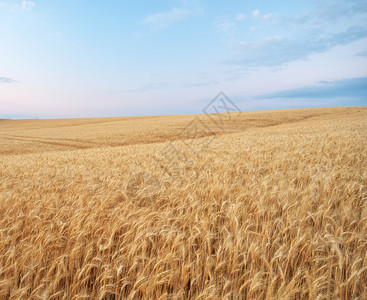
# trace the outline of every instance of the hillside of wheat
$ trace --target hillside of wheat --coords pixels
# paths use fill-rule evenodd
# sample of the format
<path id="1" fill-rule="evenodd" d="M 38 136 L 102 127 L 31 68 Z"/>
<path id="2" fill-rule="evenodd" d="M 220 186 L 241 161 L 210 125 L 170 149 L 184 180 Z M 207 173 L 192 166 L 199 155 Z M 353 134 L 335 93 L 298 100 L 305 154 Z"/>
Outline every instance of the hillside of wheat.
<path id="1" fill-rule="evenodd" d="M 214 118 L 202 115 L 85 119 L 43 120 L 0 120 L 0 299 L 367 299 L 367 107 L 346 107 L 247 112 Z"/>

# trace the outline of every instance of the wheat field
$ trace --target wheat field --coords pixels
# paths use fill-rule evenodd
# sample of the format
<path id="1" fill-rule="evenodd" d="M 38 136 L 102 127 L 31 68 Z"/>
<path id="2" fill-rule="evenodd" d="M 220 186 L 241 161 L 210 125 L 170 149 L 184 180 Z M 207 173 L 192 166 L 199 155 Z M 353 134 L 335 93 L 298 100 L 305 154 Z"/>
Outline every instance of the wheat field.
<path id="1" fill-rule="evenodd" d="M 367 299 L 367 107 L 345 107 L 246 112 L 211 118 L 205 115 L 50 120 L 0 120 L 0 299 Z"/>

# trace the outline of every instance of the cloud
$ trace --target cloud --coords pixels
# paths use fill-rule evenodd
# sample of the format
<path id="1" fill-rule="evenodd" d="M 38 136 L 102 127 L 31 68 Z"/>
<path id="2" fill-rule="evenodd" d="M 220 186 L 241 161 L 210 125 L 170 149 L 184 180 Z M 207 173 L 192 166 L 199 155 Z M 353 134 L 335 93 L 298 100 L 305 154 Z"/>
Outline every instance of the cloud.
<path id="1" fill-rule="evenodd" d="M 307 59 L 311 55 L 326 52 L 336 46 L 349 44 L 357 40 L 367 37 L 367 28 L 366 24 L 367 12 L 367 0 L 331 0 L 327 2 L 321 1 L 316 4 L 309 10 L 305 10 L 289 15 L 281 15 L 277 13 L 271 13 L 261 14 L 259 9 L 254 9 L 250 15 L 253 19 L 247 30 L 251 33 L 256 31 L 259 34 L 243 35 L 245 39 L 240 40 L 238 35 L 234 35 L 231 45 L 232 55 L 233 56 L 226 61 L 244 67 L 280 67 L 286 64 L 294 61 Z M 218 24 L 222 31 L 229 31 L 233 28 L 237 29 L 236 33 L 247 29 L 242 28 L 233 20 Z M 263 33 L 268 35 L 270 32 L 274 35 L 268 36 L 258 37 L 257 40 L 250 39 Z M 366 56 L 366 53 L 361 48 L 356 56 Z M 236 23 L 239 28 L 234 28 Z"/>
<path id="2" fill-rule="evenodd" d="M 193 83 L 187 84 L 183 87 L 205 87 L 209 86 L 216 85 L 219 83 L 217 80 L 212 80 L 208 81 Z"/>
<path id="3" fill-rule="evenodd" d="M 236 26 L 235 23 L 227 20 L 222 20 L 215 23 L 215 24 L 218 30 L 225 33 L 233 33 L 234 30 L 236 30 Z"/>
<path id="4" fill-rule="evenodd" d="M 161 29 L 166 27 L 177 22 L 181 21 L 185 19 L 191 15 L 191 11 L 187 9 L 183 9 L 173 8 L 170 11 L 166 12 L 149 15 L 145 18 L 144 23 L 147 24 L 151 25 L 153 28 L 157 29 Z"/>
<path id="5" fill-rule="evenodd" d="M 283 38 L 282 37 L 277 35 L 272 35 L 274 36 L 268 36 L 263 39 L 266 41 L 281 41 Z"/>
<path id="6" fill-rule="evenodd" d="M 350 13 L 352 14 L 356 14 L 367 13 L 367 1 L 363 0 L 353 0 L 355 1 L 351 1 L 352 5 L 350 8 Z"/>
<path id="7" fill-rule="evenodd" d="M 365 51 L 362 51 L 356 54 L 358 56 L 367 57 L 367 50 L 363 50 Z"/>
<path id="8" fill-rule="evenodd" d="M 246 15 L 241 13 L 237 15 L 236 15 L 235 19 L 238 21 L 241 21 L 245 19 L 246 17 Z"/>
<path id="9" fill-rule="evenodd" d="M 354 78 L 346 79 L 330 82 L 321 81 L 315 86 L 304 87 L 276 92 L 271 94 L 257 96 L 256 99 L 301 99 L 328 99 L 343 98 L 356 99 L 367 105 L 367 77 L 361 77 L 359 78 Z"/>
<path id="10" fill-rule="evenodd" d="M 257 10 L 252 11 L 251 16 L 255 19 L 259 18 L 260 14 L 260 10 L 259 9 L 255 9 Z"/>
<path id="11" fill-rule="evenodd" d="M 184 20 L 195 14 L 203 14 L 203 10 L 199 2 L 192 0 L 174 0 L 178 6 L 173 7 L 171 10 L 148 15 L 144 18 L 143 23 L 149 25 L 153 29 L 162 29 L 167 27 L 173 24 Z"/>
<path id="12" fill-rule="evenodd" d="M 218 80 L 207 80 L 209 81 L 204 81 L 190 82 L 185 84 L 183 83 L 164 82 L 158 83 L 149 83 L 143 86 L 138 87 L 133 89 L 125 90 L 113 91 L 109 92 L 112 94 L 129 93 L 144 93 L 153 91 L 158 90 L 164 90 L 168 88 L 190 88 L 203 87 L 212 86 L 218 84 Z"/>
<path id="13" fill-rule="evenodd" d="M 334 0 L 328 3 L 320 5 L 317 10 L 317 14 L 320 20 L 334 22 L 338 19 L 345 18 L 349 18 L 356 15 L 363 14 L 367 13 L 367 1 L 363 0 L 351 0 L 347 1 L 343 0 Z"/>
<path id="14" fill-rule="evenodd" d="M 263 14 L 262 19 L 266 21 L 270 20 L 275 16 L 271 13 L 269 13 L 264 15 Z"/>
<path id="15" fill-rule="evenodd" d="M 23 8 L 21 9 L 27 10 L 31 10 L 35 5 L 35 3 L 31 1 L 22 1 L 21 7 Z"/>
<path id="16" fill-rule="evenodd" d="M 302 11 L 290 16 L 288 16 L 284 18 L 285 23 L 288 24 L 294 24 L 298 26 L 299 25 L 305 24 L 307 22 L 311 19 L 311 15 L 309 11 Z"/>
<path id="17" fill-rule="evenodd" d="M 15 80 L 7 77 L 0 77 L 0 83 L 14 83 L 19 82 Z"/>
<path id="18" fill-rule="evenodd" d="M 132 89 L 123 91 L 123 92 L 130 93 L 143 93 L 154 90 L 158 90 L 167 88 L 172 86 L 174 84 L 170 83 L 153 83 L 143 86 L 139 87 L 135 89 Z"/>
<path id="19" fill-rule="evenodd" d="M 249 29 L 249 32 L 253 32 L 257 30 L 258 28 L 259 30 L 259 27 L 253 26 L 252 25 Z M 240 43 L 240 44 L 244 44 L 243 45 L 247 43 L 241 42 Z"/>
<path id="20" fill-rule="evenodd" d="M 322 18 L 320 19 L 331 21 L 329 20 L 334 20 L 340 17 L 344 16 L 349 12 L 347 11 L 345 3 L 344 3 L 340 1 L 332 1 L 329 3 L 325 4 L 318 9 L 317 14 Z"/>
<path id="21" fill-rule="evenodd" d="M 367 37 L 367 28 L 360 26 L 352 26 L 345 31 L 332 34 L 325 36 L 321 30 L 321 32 L 313 31 L 308 32 L 302 36 L 298 36 L 294 38 L 281 38 L 278 36 L 268 37 L 252 42 L 245 42 L 243 41 L 238 43 L 238 54 L 228 62 L 238 64 L 245 66 L 259 67 L 262 66 L 280 66 L 296 60 L 306 59 L 310 55 L 324 52 L 338 45 L 345 45 L 359 39 Z"/>
<path id="22" fill-rule="evenodd" d="M 14 114 L 6 114 L 2 113 L 4 114 L 0 114 L 0 119 L 34 119 L 35 117 L 34 115 L 30 115 Z"/>

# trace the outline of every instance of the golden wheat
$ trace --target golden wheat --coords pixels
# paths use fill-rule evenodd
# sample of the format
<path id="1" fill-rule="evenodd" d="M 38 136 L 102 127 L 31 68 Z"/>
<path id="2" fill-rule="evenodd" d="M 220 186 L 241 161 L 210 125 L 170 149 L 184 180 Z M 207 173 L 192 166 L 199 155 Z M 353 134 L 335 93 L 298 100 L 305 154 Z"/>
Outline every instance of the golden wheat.
<path id="1" fill-rule="evenodd" d="M 0 121 L 0 299 L 256 299 L 367 299 L 367 107 L 354 108 L 326 108 L 242 113 L 241 117 L 232 117 L 225 122 L 223 131 L 205 116 L 180 116 L 100 119 Z M 199 132 L 193 140 L 183 133 L 190 122 L 199 117 L 211 130 Z M 172 165 L 166 153 L 169 149 L 178 149 Z"/>

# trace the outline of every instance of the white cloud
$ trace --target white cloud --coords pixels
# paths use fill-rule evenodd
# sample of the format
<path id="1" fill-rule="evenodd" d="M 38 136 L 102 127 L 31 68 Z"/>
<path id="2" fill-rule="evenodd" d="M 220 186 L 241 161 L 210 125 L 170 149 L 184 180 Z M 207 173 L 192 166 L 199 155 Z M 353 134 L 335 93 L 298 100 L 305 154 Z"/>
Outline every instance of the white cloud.
<path id="1" fill-rule="evenodd" d="M 235 23 L 231 22 L 227 20 L 222 20 L 224 21 L 220 21 L 215 24 L 218 30 L 222 32 L 228 33 L 232 33 L 236 28 Z"/>
<path id="2" fill-rule="evenodd" d="M 5 77 L 0 77 L 0 83 L 14 83 L 19 82 L 11 78 Z"/>
<path id="3" fill-rule="evenodd" d="M 312 55 L 325 52 L 337 46 L 347 45 L 353 42 L 367 38 L 367 29 L 362 26 L 352 26 L 343 31 L 327 35 L 321 29 L 317 35 L 314 31 L 304 33 L 300 36 L 283 37 L 276 35 L 266 37 L 262 39 L 245 43 L 238 43 L 238 51 L 231 63 L 240 64 L 247 67 L 278 66 L 283 66 L 291 62 L 306 59 Z"/>
<path id="4" fill-rule="evenodd" d="M 262 19 L 266 21 L 267 20 L 268 20 L 272 19 L 273 15 L 272 13 L 267 13 L 269 14 L 264 14 L 266 15 L 262 16 Z"/>
<path id="5" fill-rule="evenodd" d="M 268 36 L 264 38 L 264 40 L 269 41 L 281 41 L 282 39 L 282 37 L 278 35 L 274 35 L 272 36 Z"/>
<path id="6" fill-rule="evenodd" d="M 184 9 L 172 8 L 170 11 L 166 12 L 149 15 L 145 18 L 144 23 L 147 24 L 151 25 L 153 28 L 158 29 L 164 28 L 172 24 L 180 21 L 190 16 L 192 12 L 188 9 Z"/>
<path id="7" fill-rule="evenodd" d="M 21 9 L 27 10 L 31 10 L 35 5 L 35 3 L 31 1 L 22 1 L 21 7 L 23 8 Z"/>
<path id="8" fill-rule="evenodd" d="M 258 9 L 254 10 L 251 14 L 254 19 L 257 19 L 260 15 L 260 11 L 261 10 Z"/>
<path id="9" fill-rule="evenodd" d="M 303 24 L 310 20 L 311 16 L 310 12 L 308 11 L 302 11 L 300 12 L 295 14 L 292 16 L 288 17 L 287 16 L 285 20 L 288 22 L 296 24 Z"/>
<path id="10" fill-rule="evenodd" d="M 245 19 L 246 17 L 246 15 L 241 13 L 237 15 L 236 18 L 237 21 L 241 21 Z"/>
<path id="11" fill-rule="evenodd" d="M 255 26 L 251 26 L 249 29 L 250 32 L 253 32 L 259 28 Z"/>

